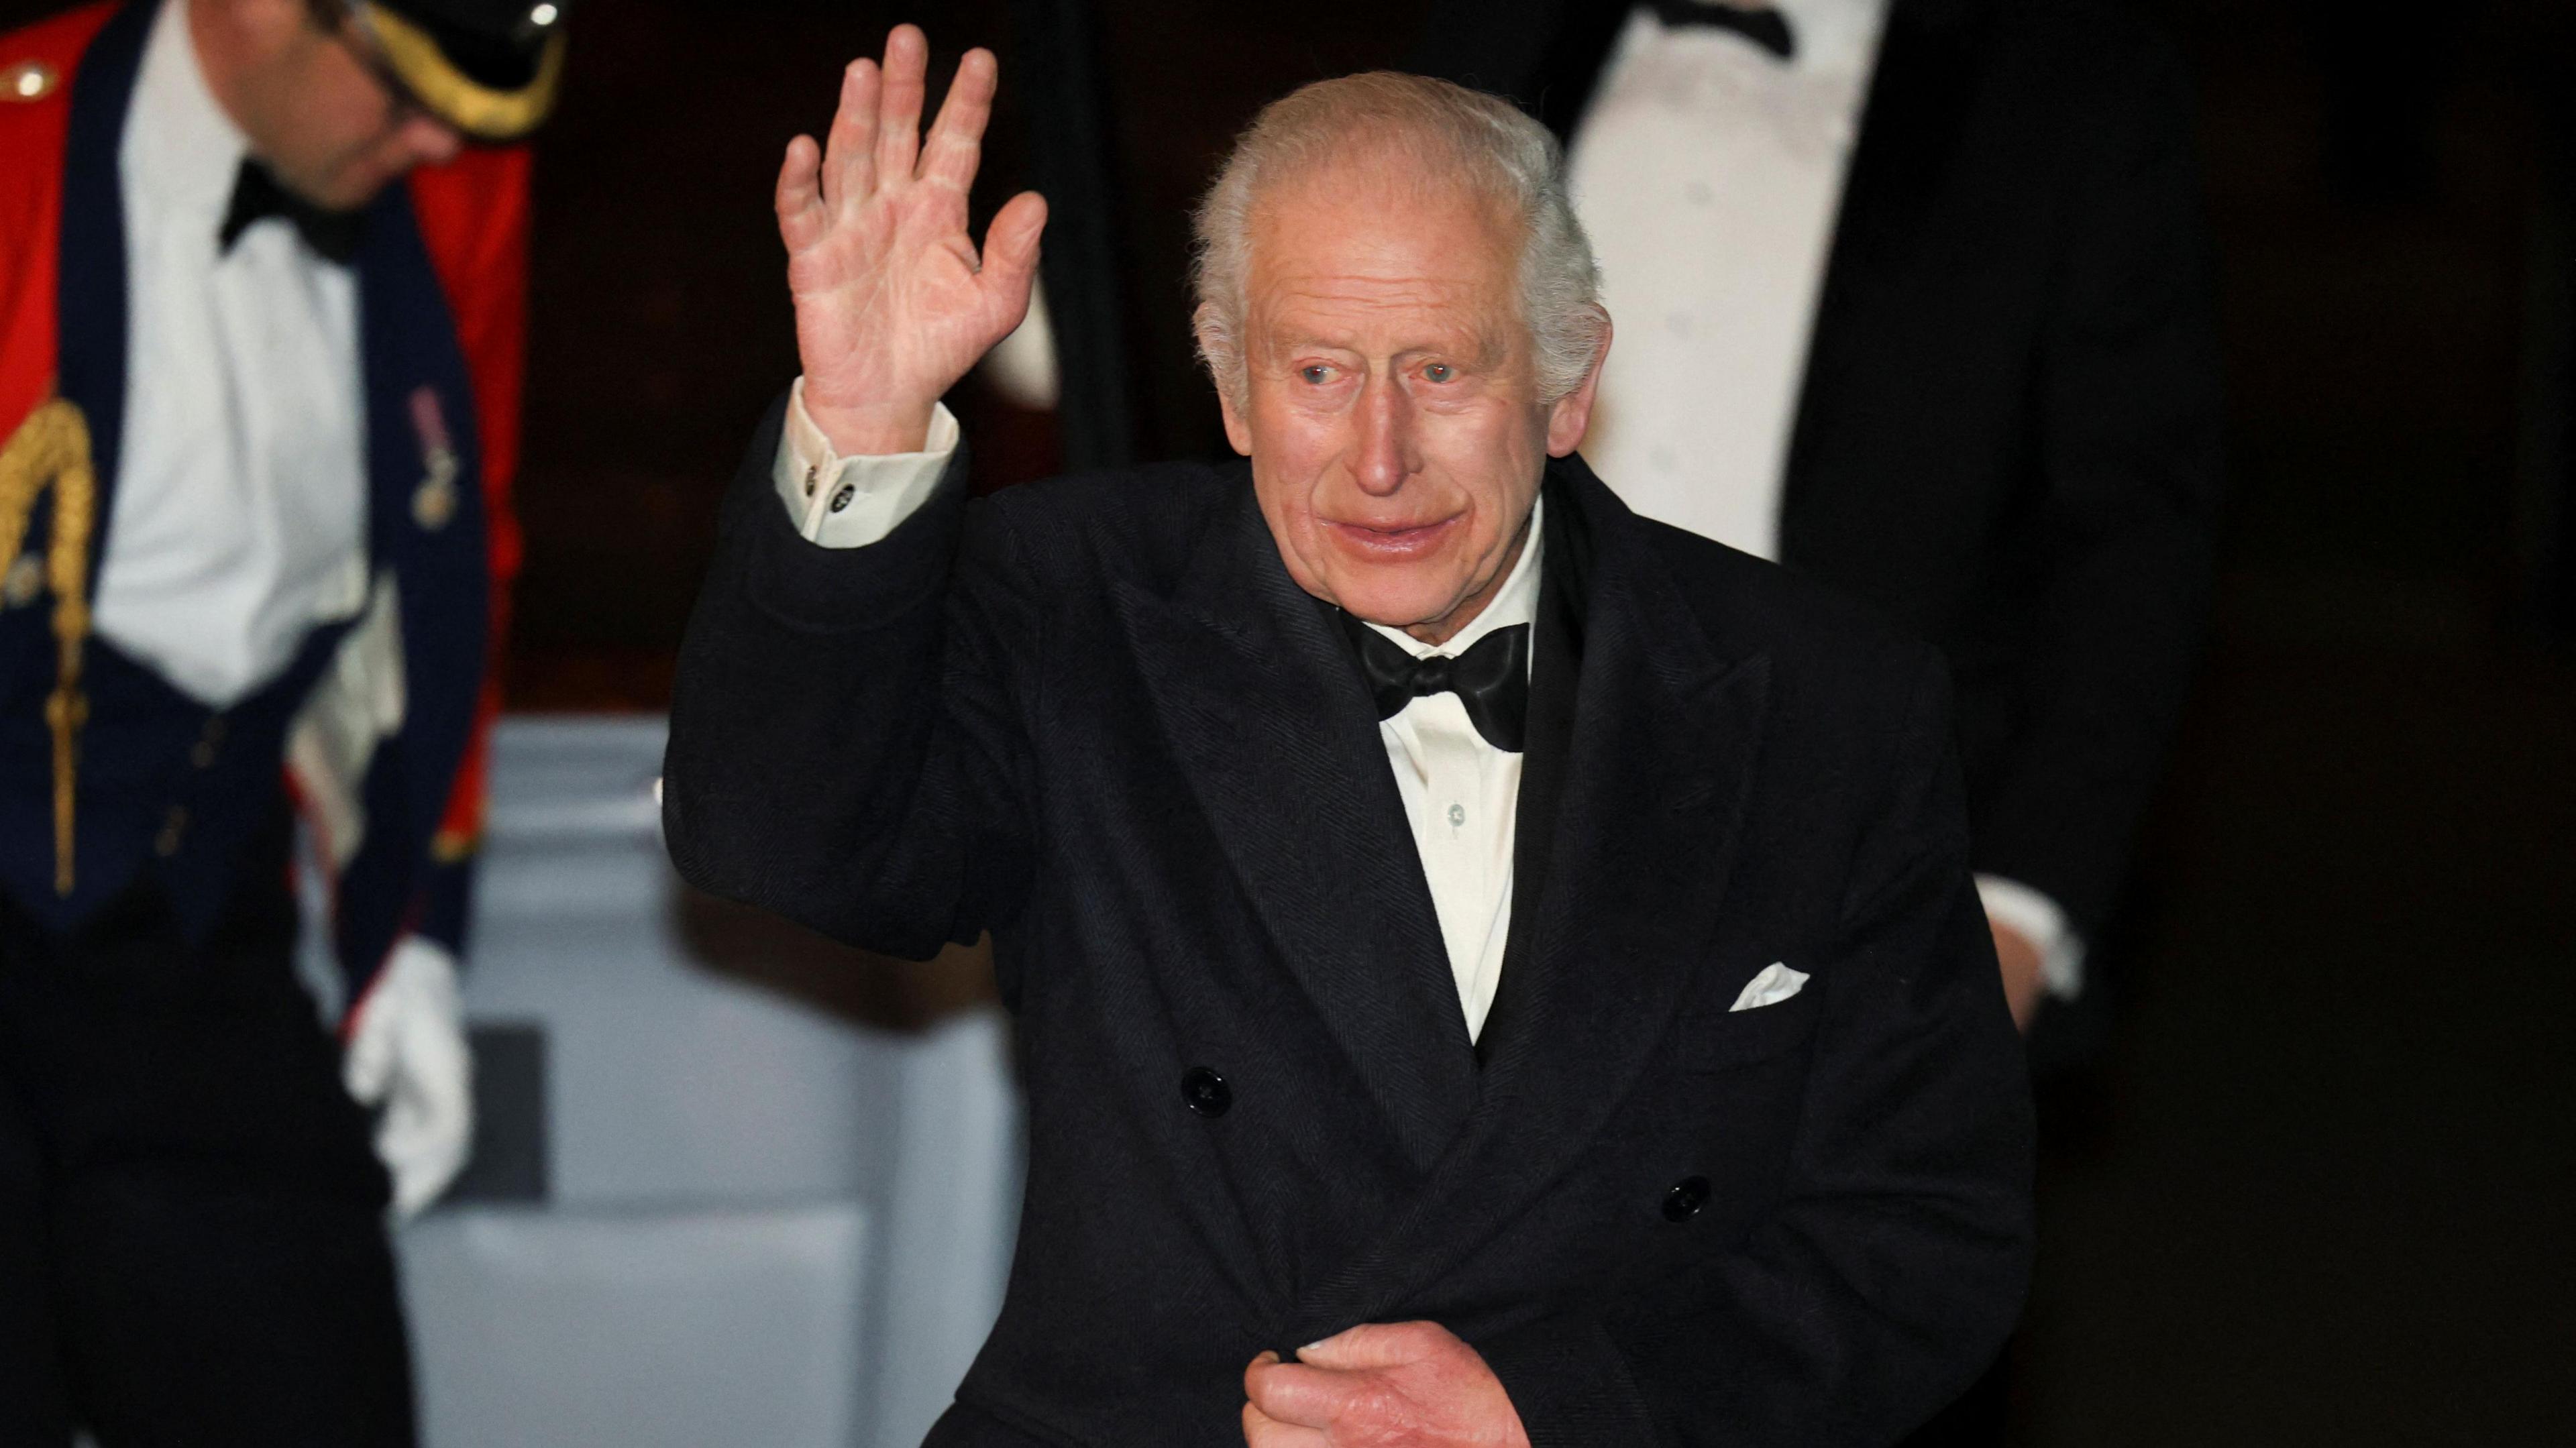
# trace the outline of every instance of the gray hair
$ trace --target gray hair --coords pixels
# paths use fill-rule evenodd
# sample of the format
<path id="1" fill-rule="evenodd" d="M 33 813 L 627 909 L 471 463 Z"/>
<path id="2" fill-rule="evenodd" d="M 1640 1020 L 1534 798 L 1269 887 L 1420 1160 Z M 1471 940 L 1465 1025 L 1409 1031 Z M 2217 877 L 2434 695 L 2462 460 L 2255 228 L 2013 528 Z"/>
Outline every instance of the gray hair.
<path id="1" fill-rule="evenodd" d="M 1251 216 L 1264 187 L 1311 172 L 1321 163 L 1395 152 L 1417 162 L 1426 178 L 1453 179 L 1515 212 L 1524 232 L 1518 270 L 1520 311 L 1532 338 L 1541 400 L 1553 402 L 1577 388 L 1598 359 L 1608 328 L 1593 251 L 1566 195 L 1561 148 L 1545 127 L 1503 99 L 1437 79 L 1381 70 L 1312 83 L 1264 107 L 1237 141 L 1196 213 L 1192 277 L 1200 352 L 1218 387 L 1239 403 L 1246 397 L 1243 324 Z"/>

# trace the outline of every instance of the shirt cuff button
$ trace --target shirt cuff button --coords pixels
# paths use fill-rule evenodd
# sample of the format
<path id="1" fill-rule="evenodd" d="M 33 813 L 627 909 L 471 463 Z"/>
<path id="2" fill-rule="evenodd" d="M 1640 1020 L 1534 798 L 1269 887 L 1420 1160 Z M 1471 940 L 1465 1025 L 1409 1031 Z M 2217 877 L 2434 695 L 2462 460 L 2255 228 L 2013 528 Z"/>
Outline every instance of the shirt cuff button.
<path id="1" fill-rule="evenodd" d="M 857 491 L 855 485 L 845 483 L 833 495 L 829 504 L 829 511 L 836 514 L 845 511 L 854 499 Z"/>

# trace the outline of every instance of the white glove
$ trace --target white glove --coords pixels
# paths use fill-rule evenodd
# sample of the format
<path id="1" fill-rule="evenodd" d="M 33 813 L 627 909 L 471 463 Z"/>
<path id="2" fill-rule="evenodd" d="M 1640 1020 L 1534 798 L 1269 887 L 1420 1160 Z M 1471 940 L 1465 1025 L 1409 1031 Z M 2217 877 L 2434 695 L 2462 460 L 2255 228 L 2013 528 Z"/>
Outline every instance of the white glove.
<path id="1" fill-rule="evenodd" d="M 343 1079 L 349 1092 L 363 1107 L 383 1107 L 375 1138 L 375 1150 L 392 1175 L 396 1218 L 409 1219 L 434 1202 L 464 1166 L 473 1139 L 472 1064 L 464 1030 L 455 959 L 445 949 L 414 936 L 400 942 L 360 1005 L 348 1033 Z"/>

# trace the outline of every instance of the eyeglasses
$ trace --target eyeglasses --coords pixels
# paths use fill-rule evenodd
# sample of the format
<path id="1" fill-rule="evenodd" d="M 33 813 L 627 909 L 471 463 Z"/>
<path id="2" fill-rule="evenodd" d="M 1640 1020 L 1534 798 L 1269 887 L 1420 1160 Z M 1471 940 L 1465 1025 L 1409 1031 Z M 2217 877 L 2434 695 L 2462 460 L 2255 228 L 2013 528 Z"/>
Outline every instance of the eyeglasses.
<path id="1" fill-rule="evenodd" d="M 377 81 L 388 97 L 390 126 L 398 127 L 414 119 L 440 119 L 400 75 L 375 40 L 372 31 L 349 0 L 308 0 L 307 11 L 315 27 L 340 44 Z"/>

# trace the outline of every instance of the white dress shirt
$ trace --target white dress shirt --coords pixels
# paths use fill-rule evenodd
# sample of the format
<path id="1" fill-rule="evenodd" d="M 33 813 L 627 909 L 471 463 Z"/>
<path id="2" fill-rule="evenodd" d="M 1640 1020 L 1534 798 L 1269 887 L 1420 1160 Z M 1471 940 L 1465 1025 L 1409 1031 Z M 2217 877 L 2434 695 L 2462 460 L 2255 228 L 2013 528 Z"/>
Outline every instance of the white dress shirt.
<path id="1" fill-rule="evenodd" d="M 1476 730 L 1457 694 L 1446 692 L 1415 698 L 1379 726 L 1431 894 L 1471 1040 L 1478 1038 L 1498 987 L 1511 909 L 1518 792 L 1524 755 L 1495 748 Z M 1367 625 L 1417 658 L 1443 654 L 1456 658 L 1495 630 L 1533 622 L 1539 592 L 1543 502 L 1533 508 L 1529 538 L 1500 591 L 1467 627 L 1439 646 L 1426 645 L 1398 628 Z"/>
<path id="2" fill-rule="evenodd" d="M 206 87 L 181 3 L 166 3 L 153 23 L 119 152 L 128 267 L 128 378 L 118 477 L 94 612 L 95 631 L 201 702 L 221 708 L 238 701 L 283 670 L 316 623 L 355 615 L 367 596 L 365 429 L 354 277 L 313 254 L 286 220 L 262 220 L 225 255 L 217 239 L 248 142 Z"/>
<path id="3" fill-rule="evenodd" d="M 1508 933 L 1521 754 L 1496 749 L 1474 729 L 1458 696 L 1446 692 L 1415 699 L 1379 727 L 1429 888 L 1471 1041 L 1478 1036 L 1495 997 Z M 927 500 L 957 443 L 958 425 L 943 404 L 935 408 L 927 446 L 921 452 L 873 457 L 840 458 L 803 408 L 801 379 L 794 385 L 774 471 L 774 486 L 802 537 L 831 548 L 861 547 L 880 540 Z M 1540 512 L 1533 511 L 1529 541 L 1493 601 L 1457 635 L 1438 647 L 1423 644 L 1401 630 L 1369 625 L 1416 657 L 1460 654 L 1497 629 L 1533 621 L 1540 584 Z"/>
<path id="4" fill-rule="evenodd" d="M 1766 558 L 1775 558 L 1787 453 L 1836 219 L 1884 24 L 1886 0 L 1775 0 L 1795 34 L 1795 57 L 1782 61 L 1731 30 L 1665 26 L 1650 8 L 1634 11 L 1616 44 L 1569 151 L 1569 190 L 1602 265 L 1604 302 L 1619 326 L 1583 451 L 1586 458 L 1636 511 Z M 2050 993 L 2071 998 L 2081 990 L 2084 944 L 2050 896 L 2016 881 L 1977 877 L 1986 912 L 2037 945 Z"/>
<path id="5" fill-rule="evenodd" d="M 1636 510 L 1763 557 L 1776 557 L 1781 478 L 1826 258 L 1884 15 L 1884 0 L 1781 0 L 1796 40 L 1795 57 L 1784 62 L 1732 31 L 1703 27 L 1667 28 L 1650 9 L 1635 11 L 1617 42 L 1569 152 L 1569 188 L 1603 270 L 1605 304 L 1619 325 L 1583 453 Z"/>

